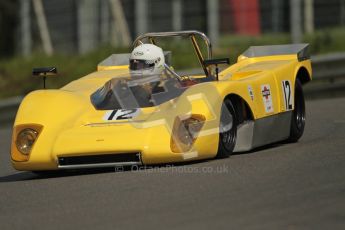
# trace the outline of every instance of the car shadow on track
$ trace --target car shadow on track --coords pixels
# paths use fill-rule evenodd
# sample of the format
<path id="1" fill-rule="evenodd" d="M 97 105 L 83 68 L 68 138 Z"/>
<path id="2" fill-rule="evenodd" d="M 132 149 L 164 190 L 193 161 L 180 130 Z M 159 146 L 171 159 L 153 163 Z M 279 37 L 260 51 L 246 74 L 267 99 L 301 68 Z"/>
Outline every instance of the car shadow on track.
<path id="1" fill-rule="evenodd" d="M 141 165 L 128 166 L 124 167 L 95 168 L 87 169 L 60 170 L 52 171 L 23 172 L 19 172 L 14 174 L 4 176 L 0 176 L 0 183 L 4 183 L 21 181 L 36 180 L 57 178 L 77 176 L 99 174 L 108 173 L 112 173 L 116 172 L 117 173 L 135 171 L 140 171 L 156 169 L 162 168 L 181 167 L 189 165 L 198 165 L 198 164 L 210 161 L 211 160 L 200 160 L 196 161 L 186 162 L 170 164 L 150 165 L 145 166 Z"/>
<path id="2" fill-rule="evenodd" d="M 73 170 L 67 171 L 63 170 L 53 171 L 31 172 L 20 172 L 13 174 L 0 177 L 0 183 L 13 182 L 20 181 L 35 180 L 44 179 L 55 178 L 64 177 L 75 176 L 91 174 L 103 173 L 110 172 L 114 172 L 114 169 L 107 168 L 103 168 L 101 169 L 93 169 L 85 170 L 87 169 L 79 170 Z"/>

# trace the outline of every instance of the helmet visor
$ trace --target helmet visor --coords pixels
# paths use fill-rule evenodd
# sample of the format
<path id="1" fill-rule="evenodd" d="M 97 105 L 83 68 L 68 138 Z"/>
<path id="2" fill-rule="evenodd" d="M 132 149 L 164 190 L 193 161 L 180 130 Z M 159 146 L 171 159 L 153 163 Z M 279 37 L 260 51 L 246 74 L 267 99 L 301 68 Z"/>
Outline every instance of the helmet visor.
<path id="1" fill-rule="evenodd" d="M 154 63 L 148 64 L 147 65 L 146 60 L 142 60 L 132 59 L 130 60 L 130 64 L 129 66 L 130 70 L 138 70 L 149 69 L 154 67 Z"/>

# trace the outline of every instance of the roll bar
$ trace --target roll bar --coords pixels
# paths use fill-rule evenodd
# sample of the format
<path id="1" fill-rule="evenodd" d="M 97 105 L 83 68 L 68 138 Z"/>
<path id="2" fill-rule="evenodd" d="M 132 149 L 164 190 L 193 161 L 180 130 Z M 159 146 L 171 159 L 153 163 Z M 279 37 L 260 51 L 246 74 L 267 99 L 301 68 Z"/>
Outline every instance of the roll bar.
<path id="1" fill-rule="evenodd" d="M 196 39 L 196 37 L 200 37 L 204 42 L 206 46 L 207 50 L 207 57 L 206 59 L 212 59 L 212 47 L 209 38 L 203 33 L 198 31 L 192 30 L 188 31 L 184 31 L 168 32 L 158 32 L 148 33 L 141 35 L 134 40 L 133 44 L 133 48 L 137 47 L 138 45 L 143 44 L 143 39 L 148 39 L 152 44 L 156 44 L 155 38 L 170 37 L 188 37 L 190 38 L 194 48 L 196 54 L 198 58 L 199 62 L 203 69 L 206 75 L 206 77 L 210 75 L 209 74 L 207 67 L 204 63 L 205 59 L 202 54 L 202 53 Z"/>

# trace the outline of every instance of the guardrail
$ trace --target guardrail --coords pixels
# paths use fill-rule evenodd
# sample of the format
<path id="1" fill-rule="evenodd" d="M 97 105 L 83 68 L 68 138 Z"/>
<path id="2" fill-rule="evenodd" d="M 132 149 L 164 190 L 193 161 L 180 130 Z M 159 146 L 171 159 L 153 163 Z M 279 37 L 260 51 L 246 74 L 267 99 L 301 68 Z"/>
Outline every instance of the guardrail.
<path id="1" fill-rule="evenodd" d="M 332 82 L 341 77 L 345 77 L 345 53 L 335 53 L 331 54 L 312 56 L 311 61 L 312 59 L 313 75 L 313 80 L 326 80 Z M 9 123 L 13 122 L 18 108 L 20 103 L 23 98 L 22 96 L 17 96 L 0 101 L 0 124 Z M 308 88 L 306 94 L 310 93 L 313 94 L 313 91 L 318 90 L 328 91 L 334 89 L 334 87 L 330 87 L 329 89 L 320 89 L 320 86 L 314 89 Z"/>
<path id="2" fill-rule="evenodd" d="M 311 60 L 312 60 L 313 75 L 313 79 L 318 80 L 326 79 L 332 81 L 340 77 L 345 77 L 345 53 L 333 53 L 331 54 L 312 56 Z"/>
<path id="3" fill-rule="evenodd" d="M 22 101 L 23 97 L 24 96 L 16 96 L 18 97 L 13 97 L 6 99 L 0 101 L 0 125 L 1 123 L 0 129 L 2 125 L 2 124 L 7 123 L 13 122 L 14 119 L 20 103 Z"/>

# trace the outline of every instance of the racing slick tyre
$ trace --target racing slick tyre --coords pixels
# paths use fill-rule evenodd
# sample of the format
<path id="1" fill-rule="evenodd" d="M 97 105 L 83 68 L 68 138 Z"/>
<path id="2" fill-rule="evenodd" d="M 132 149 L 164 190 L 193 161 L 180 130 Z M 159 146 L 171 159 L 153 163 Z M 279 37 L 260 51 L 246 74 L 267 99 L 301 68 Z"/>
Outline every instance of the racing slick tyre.
<path id="1" fill-rule="evenodd" d="M 229 157 L 232 153 L 234 149 L 236 142 L 237 133 L 238 117 L 235 107 L 233 105 L 232 101 L 229 99 L 225 99 L 222 105 L 221 112 L 219 132 L 219 138 L 218 151 L 216 157 L 217 158 L 225 158 Z"/>
<path id="2" fill-rule="evenodd" d="M 305 103 L 302 85 L 299 79 L 296 79 L 295 86 L 295 92 L 294 103 L 295 107 L 292 114 L 290 131 L 290 135 L 288 141 L 293 142 L 297 142 L 303 134 L 305 125 Z"/>

